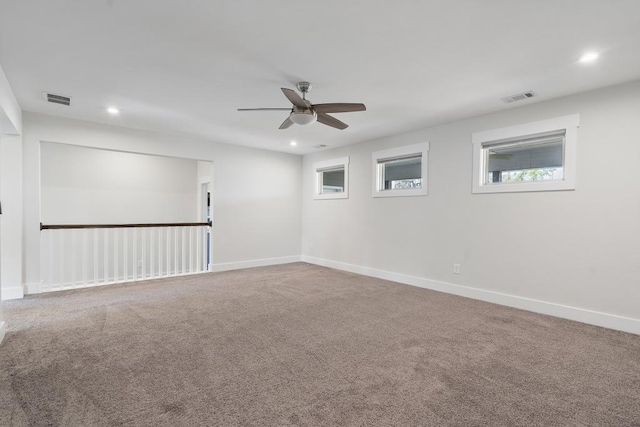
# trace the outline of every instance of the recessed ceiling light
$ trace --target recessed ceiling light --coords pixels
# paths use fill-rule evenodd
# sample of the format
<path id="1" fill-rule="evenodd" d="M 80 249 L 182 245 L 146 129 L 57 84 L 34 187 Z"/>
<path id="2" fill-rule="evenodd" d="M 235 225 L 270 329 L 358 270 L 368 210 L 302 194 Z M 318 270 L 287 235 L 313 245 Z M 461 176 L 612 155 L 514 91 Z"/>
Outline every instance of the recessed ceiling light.
<path id="1" fill-rule="evenodd" d="M 290 146 L 297 146 L 297 142 L 295 141 L 291 141 L 290 144 Z"/>
<path id="2" fill-rule="evenodd" d="M 588 52 L 581 56 L 582 57 L 578 60 L 582 63 L 590 63 L 594 61 L 599 57 L 598 53 L 594 52 Z"/>
<path id="3" fill-rule="evenodd" d="M 107 112 L 113 115 L 116 115 L 120 113 L 120 110 L 117 108 L 113 107 L 109 107 L 108 109 L 107 107 Z"/>

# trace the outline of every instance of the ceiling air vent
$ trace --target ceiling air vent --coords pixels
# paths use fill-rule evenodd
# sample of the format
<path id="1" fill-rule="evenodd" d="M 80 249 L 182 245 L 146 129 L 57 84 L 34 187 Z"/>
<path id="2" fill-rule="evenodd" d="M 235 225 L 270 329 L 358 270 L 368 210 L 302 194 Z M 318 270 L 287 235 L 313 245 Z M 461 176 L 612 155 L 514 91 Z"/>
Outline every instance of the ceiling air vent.
<path id="1" fill-rule="evenodd" d="M 58 95 L 50 93 L 45 93 L 47 103 L 48 102 L 67 106 L 71 106 L 70 105 L 71 98 L 66 96 Z"/>
<path id="2" fill-rule="evenodd" d="M 528 91 L 526 92 L 520 93 L 502 98 L 500 99 L 505 103 L 510 103 L 527 99 L 531 98 L 535 95 L 532 91 Z"/>
<path id="3" fill-rule="evenodd" d="M 319 144 L 321 145 L 317 145 L 312 148 L 320 149 L 325 148 L 328 146 L 324 144 Z"/>

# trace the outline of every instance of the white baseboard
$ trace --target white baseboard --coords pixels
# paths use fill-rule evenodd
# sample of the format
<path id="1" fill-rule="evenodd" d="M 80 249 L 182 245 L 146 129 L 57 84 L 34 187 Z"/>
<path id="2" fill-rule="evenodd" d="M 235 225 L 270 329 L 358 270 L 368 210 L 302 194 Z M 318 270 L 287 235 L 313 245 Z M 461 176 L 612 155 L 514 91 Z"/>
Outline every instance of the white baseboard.
<path id="1" fill-rule="evenodd" d="M 282 257 L 261 259 L 226 263 L 213 264 L 211 268 L 213 272 L 218 272 L 249 268 L 268 266 L 292 263 L 301 261 L 301 255 L 295 255 L 291 256 Z"/>
<path id="2" fill-rule="evenodd" d="M 1 323 L 0 321 L 0 343 L 2 343 L 6 333 L 7 325 L 6 321 L 2 321 Z"/>
<path id="3" fill-rule="evenodd" d="M 23 298 L 24 294 L 24 292 L 22 286 L 20 286 L 16 287 L 2 288 L 1 293 L 1 298 L 3 301 L 8 300 L 19 299 Z"/>
<path id="4" fill-rule="evenodd" d="M 401 283 L 447 293 L 475 299 L 567 319 L 621 331 L 640 335 L 640 319 L 629 318 L 570 306 L 522 297 L 465 286 L 397 273 L 302 255 L 301 260 L 304 262 Z"/>
<path id="5" fill-rule="evenodd" d="M 27 283 L 25 286 L 25 294 L 27 295 L 34 294 L 38 294 L 42 292 L 41 283 L 37 282 L 32 282 L 34 283 Z"/>

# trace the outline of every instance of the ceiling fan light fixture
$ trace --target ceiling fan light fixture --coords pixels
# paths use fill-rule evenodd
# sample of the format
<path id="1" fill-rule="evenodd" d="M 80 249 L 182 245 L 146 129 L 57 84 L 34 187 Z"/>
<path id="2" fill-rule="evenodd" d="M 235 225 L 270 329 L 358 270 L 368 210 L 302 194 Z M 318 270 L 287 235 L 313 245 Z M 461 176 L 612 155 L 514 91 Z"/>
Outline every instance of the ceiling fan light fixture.
<path id="1" fill-rule="evenodd" d="M 290 117 L 291 121 L 299 125 L 307 125 L 312 123 L 317 120 L 317 116 L 314 110 L 309 109 L 307 110 L 303 110 L 295 111 L 291 112 Z"/>

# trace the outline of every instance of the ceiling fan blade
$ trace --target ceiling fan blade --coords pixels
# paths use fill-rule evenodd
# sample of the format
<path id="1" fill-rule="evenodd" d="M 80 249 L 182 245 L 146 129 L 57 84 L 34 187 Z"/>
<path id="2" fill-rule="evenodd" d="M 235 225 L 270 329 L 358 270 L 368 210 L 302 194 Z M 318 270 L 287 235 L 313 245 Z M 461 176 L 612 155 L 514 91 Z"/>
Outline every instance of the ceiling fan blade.
<path id="1" fill-rule="evenodd" d="M 305 109 L 309 108 L 308 107 L 307 105 L 301 97 L 293 90 L 285 88 L 281 88 L 284 94 L 289 100 L 292 104 L 298 107 Z"/>
<path id="2" fill-rule="evenodd" d="M 366 109 L 365 105 L 361 103 L 327 103 L 323 104 L 314 104 L 313 107 L 317 113 L 335 113 L 350 112 L 365 111 Z"/>
<path id="3" fill-rule="evenodd" d="M 291 111 L 291 108 L 239 108 L 238 111 Z"/>
<path id="4" fill-rule="evenodd" d="M 348 126 L 347 124 L 325 113 L 323 113 L 317 112 L 317 121 L 323 124 L 342 130 L 346 129 Z"/>
<path id="5" fill-rule="evenodd" d="M 282 129 L 286 129 L 293 125 L 295 123 L 288 117 L 287 117 L 284 122 L 280 125 L 279 129 L 282 130 Z"/>

